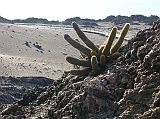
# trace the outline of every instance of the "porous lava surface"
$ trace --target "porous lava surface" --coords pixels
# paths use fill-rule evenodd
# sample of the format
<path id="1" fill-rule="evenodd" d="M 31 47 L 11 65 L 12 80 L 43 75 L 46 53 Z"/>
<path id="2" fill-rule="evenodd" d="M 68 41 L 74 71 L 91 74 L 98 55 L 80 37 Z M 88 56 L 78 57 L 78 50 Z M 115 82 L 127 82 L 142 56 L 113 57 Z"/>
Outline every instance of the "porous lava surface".
<path id="1" fill-rule="evenodd" d="M 95 77 L 89 76 L 85 77 L 73 76 L 69 74 L 64 74 L 61 79 L 55 80 L 51 86 L 46 87 L 42 90 L 37 93 L 38 90 L 31 91 L 24 95 L 22 99 L 6 108 L 1 112 L 2 118 L 20 118 L 59 119 L 156 119 L 160 118 L 160 22 L 158 21 L 154 23 L 152 28 L 146 29 L 139 31 L 135 37 L 128 41 L 128 44 L 121 48 L 120 51 L 122 55 L 116 60 L 106 64 L 106 68 L 105 72 Z"/>

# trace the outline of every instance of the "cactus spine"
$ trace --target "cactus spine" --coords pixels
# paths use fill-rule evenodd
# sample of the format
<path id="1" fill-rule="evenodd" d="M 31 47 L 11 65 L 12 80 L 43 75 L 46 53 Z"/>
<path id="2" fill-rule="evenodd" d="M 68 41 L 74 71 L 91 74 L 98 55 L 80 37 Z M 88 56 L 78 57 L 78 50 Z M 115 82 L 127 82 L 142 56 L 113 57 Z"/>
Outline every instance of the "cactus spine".
<path id="1" fill-rule="evenodd" d="M 87 56 L 90 57 L 90 51 L 91 53 L 90 49 L 82 45 L 78 42 L 72 39 L 69 35 L 65 34 L 64 37 L 66 41 L 72 45 L 72 46 L 80 51 Z"/>
<path id="2" fill-rule="evenodd" d="M 91 58 L 91 63 L 92 69 L 95 75 L 99 74 L 99 72 L 100 72 L 97 58 L 94 54 Z"/>
<path id="3" fill-rule="evenodd" d="M 105 47 L 106 46 L 102 44 L 99 48 L 99 53 L 98 51 L 99 58 L 101 54 L 102 56 L 102 52 Z"/>
<path id="4" fill-rule="evenodd" d="M 91 69 L 92 68 L 85 68 L 81 69 L 73 69 L 69 71 L 66 71 L 69 73 L 73 75 L 77 75 L 81 76 L 88 75 L 90 73 Z"/>
<path id="5" fill-rule="evenodd" d="M 104 44 L 105 46 L 102 52 L 102 54 L 104 54 L 106 56 L 110 55 L 110 49 L 114 40 L 116 36 L 117 28 L 115 27 L 114 26 L 107 40 Z"/>
<path id="6" fill-rule="evenodd" d="M 105 66 L 106 62 L 106 58 L 105 55 L 101 55 L 100 58 L 100 66 Z"/>
<path id="7" fill-rule="evenodd" d="M 66 56 L 66 61 L 67 61 L 71 64 L 82 66 L 86 67 L 90 67 L 91 65 L 91 64 L 89 60 L 81 60 L 70 56 Z"/>
<path id="8" fill-rule="evenodd" d="M 84 33 L 83 33 L 75 22 L 73 22 L 72 25 L 77 34 L 87 46 L 97 53 L 98 53 L 98 47 L 97 49 L 96 45 L 94 45 L 94 43 L 88 39 Z"/>
<path id="9" fill-rule="evenodd" d="M 111 61 L 112 60 L 116 60 L 120 55 L 120 53 L 118 52 L 116 52 L 114 53 L 110 56 Z"/>
<path id="10" fill-rule="evenodd" d="M 86 45 L 87 47 L 84 46 L 79 43 L 81 42 L 77 39 L 73 40 L 69 35 L 65 34 L 64 37 L 66 41 L 72 45 L 72 46 L 80 51 L 81 57 L 83 59 L 78 59 L 73 57 L 67 56 L 66 59 L 70 64 L 81 66 L 80 68 L 84 67 L 82 68 L 84 69 L 73 69 L 68 72 L 74 75 L 87 75 L 92 70 L 94 73 L 94 75 L 98 75 L 101 71 L 105 69 L 106 62 L 107 63 L 108 63 L 112 60 L 113 60 L 117 59 L 120 55 L 120 53 L 118 51 L 127 33 L 129 28 L 129 24 L 126 24 L 123 28 L 119 38 L 116 43 L 112 46 L 114 40 L 116 36 L 117 28 L 115 27 L 113 27 L 109 36 L 100 47 L 97 46 L 87 38 L 85 34 L 81 31 L 77 24 L 75 23 L 76 22 L 72 23 L 73 27 L 77 34 Z"/>
<path id="11" fill-rule="evenodd" d="M 128 23 L 126 23 L 121 32 L 119 39 L 117 41 L 112 47 L 110 51 L 111 54 L 116 53 L 114 52 L 118 51 L 124 40 L 124 38 L 126 35 L 129 29 L 130 24 Z"/>

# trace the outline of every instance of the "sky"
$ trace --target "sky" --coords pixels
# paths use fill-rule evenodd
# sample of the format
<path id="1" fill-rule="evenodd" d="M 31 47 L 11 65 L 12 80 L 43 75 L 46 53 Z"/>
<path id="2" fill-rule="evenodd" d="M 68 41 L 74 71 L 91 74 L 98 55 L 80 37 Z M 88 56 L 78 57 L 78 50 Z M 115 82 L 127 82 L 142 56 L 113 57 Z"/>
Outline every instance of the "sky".
<path id="1" fill-rule="evenodd" d="M 123 15 L 128 16 L 137 14 L 141 14 L 147 16 L 153 15 L 157 15 L 160 16 L 160 0 L 0 0 L 0 16 L 4 17 L 11 20 L 14 19 L 25 19 L 29 17 L 44 18 L 48 19 L 49 20 L 56 20 L 63 21 L 68 18 L 75 17 L 87 18 L 94 19 L 103 19 L 110 15 Z"/>

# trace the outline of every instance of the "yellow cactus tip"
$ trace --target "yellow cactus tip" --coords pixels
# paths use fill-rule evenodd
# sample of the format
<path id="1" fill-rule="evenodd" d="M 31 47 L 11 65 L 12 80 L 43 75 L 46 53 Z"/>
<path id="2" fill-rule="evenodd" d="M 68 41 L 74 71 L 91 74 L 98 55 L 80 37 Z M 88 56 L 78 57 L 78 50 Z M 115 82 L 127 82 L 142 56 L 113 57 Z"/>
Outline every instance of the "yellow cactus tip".
<path id="1" fill-rule="evenodd" d="M 92 70 L 94 73 L 94 75 L 98 75 L 100 73 L 100 69 L 98 63 L 97 57 L 95 55 L 91 57 L 91 64 Z"/>
<path id="2" fill-rule="evenodd" d="M 125 29 L 127 29 L 128 32 L 130 25 L 130 23 L 126 23 L 124 26 L 122 31 Z"/>
<path id="3" fill-rule="evenodd" d="M 94 54 L 91 58 L 91 63 L 93 71 L 94 70 L 98 68 L 98 61 L 96 56 Z"/>
<path id="4" fill-rule="evenodd" d="M 117 27 L 115 26 L 114 25 L 113 30 L 117 30 Z"/>
<path id="5" fill-rule="evenodd" d="M 73 28 L 77 28 L 78 26 L 76 22 L 72 22 L 72 24 Z"/>
<path id="6" fill-rule="evenodd" d="M 70 57 L 71 56 L 65 56 L 65 58 L 67 61 Z"/>
<path id="7" fill-rule="evenodd" d="M 130 26 L 130 23 L 126 23 L 125 25 Z"/>
<path id="8" fill-rule="evenodd" d="M 94 54 L 91 59 L 96 60 L 97 60 L 97 58 Z"/>
<path id="9" fill-rule="evenodd" d="M 64 37 L 66 39 L 70 36 L 67 34 L 65 34 Z"/>
<path id="10" fill-rule="evenodd" d="M 100 66 L 105 66 L 106 62 L 106 58 L 105 55 L 101 55 L 100 58 Z"/>

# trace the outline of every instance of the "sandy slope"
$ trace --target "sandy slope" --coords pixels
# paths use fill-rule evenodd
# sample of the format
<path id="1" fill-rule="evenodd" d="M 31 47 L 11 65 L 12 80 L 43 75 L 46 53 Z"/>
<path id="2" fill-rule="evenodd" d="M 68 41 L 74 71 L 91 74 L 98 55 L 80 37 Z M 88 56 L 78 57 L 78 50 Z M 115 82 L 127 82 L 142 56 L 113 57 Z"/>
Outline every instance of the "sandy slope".
<path id="1" fill-rule="evenodd" d="M 3 76 L 42 76 L 52 78 L 54 79 L 60 77 L 65 70 L 68 70 L 73 67 L 72 65 L 68 64 L 65 60 L 65 56 L 68 55 L 79 57 L 79 53 L 69 44 L 65 41 L 63 37 L 65 33 L 70 34 L 72 38 L 78 38 L 78 37 L 73 29 L 60 26 L 61 27 L 55 27 L 35 25 L 1 24 L 0 25 L 0 68 L 1 66 L 0 75 Z M 83 28 L 83 29 L 102 32 L 108 34 L 113 26 L 113 24 L 102 23 L 101 22 L 100 27 L 92 28 Z M 88 38 L 92 40 L 95 44 L 102 44 L 102 43 L 106 38 L 102 36 L 96 34 L 88 33 L 85 32 Z M 143 29 L 147 27 L 149 27 L 143 24 L 139 25 L 137 25 L 131 26 L 130 30 L 126 38 L 129 39 L 134 36 L 139 29 Z M 117 26 L 119 27 L 117 28 L 121 27 L 123 26 Z"/>
<path id="2" fill-rule="evenodd" d="M 70 34 L 73 38 L 78 38 L 74 31 L 72 30 L 66 30 L 62 28 L 53 28 L 46 26 L 30 26 L 22 25 L 4 24 L 0 24 L 0 65 L 1 69 L 0 71 L 0 75 L 5 76 L 42 76 L 52 78 L 57 78 L 61 76 L 64 70 L 67 70 L 74 66 L 68 64 L 64 59 L 66 55 L 78 56 L 78 54 L 75 49 L 68 44 L 63 38 L 63 35 L 66 33 Z M 93 40 L 96 44 L 99 44 L 104 41 L 100 39 L 106 39 L 102 36 L 93 34 L 86 33 L 89 38 Z"/>

